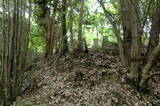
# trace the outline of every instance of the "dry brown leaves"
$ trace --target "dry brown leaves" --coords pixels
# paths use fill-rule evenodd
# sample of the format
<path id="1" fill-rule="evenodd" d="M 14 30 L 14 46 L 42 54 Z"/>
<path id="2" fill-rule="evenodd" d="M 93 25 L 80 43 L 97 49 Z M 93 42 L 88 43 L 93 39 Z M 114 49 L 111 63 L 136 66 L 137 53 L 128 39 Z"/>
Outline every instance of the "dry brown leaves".
<path id="1" fill-rule="evenodd" d="M 41 106 L 153 106 L 146 98 L 126 84 L 122 83 L 124 79 L 124 75 L 129 71 L 129 68 L 122 67 L 117 57 L 104 54 L 100 54 L 79 54 L 75 56 L 71 55 L 67 55 L 67 56 L 59 58 L 57 62 L 53 62 L 53 59 L 47 59 L 36 62 L 42 67 L 33 71 L 33 76 L 36 80 L 37 84 L 36 83 L 36 88 L 31 91 L 27 91 L 26 93 L 19 97 L 17 99 L 16 105 L 19 105 L 22 100 L 28 101 L 27 106 L 33 106 L 37 104 Z"/>

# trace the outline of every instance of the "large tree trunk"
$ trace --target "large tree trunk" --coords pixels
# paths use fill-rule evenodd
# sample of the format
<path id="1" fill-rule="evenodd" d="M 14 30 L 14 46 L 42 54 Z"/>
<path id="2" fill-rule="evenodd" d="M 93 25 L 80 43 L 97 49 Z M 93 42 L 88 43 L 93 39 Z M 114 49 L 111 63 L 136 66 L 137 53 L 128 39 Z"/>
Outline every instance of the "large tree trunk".
<path id="1" fill-rule="evenodd" d="M 130 12 L 131 26 L 132 24 L 131 29 L 131 39 L 132 37 L 131 46 L 131 70 L 130 74 L 131 80 L 132 80 L 134 85 L 138 86 L 138 85 L 140 78 L 140 68 L 141 54 L 140 56 L 141 52 L 140 48 L 141 44 L 141 35 L 142 31 L 139 18 L 139 0 L 128 0 L 128 2 L 130 6 Z"/>

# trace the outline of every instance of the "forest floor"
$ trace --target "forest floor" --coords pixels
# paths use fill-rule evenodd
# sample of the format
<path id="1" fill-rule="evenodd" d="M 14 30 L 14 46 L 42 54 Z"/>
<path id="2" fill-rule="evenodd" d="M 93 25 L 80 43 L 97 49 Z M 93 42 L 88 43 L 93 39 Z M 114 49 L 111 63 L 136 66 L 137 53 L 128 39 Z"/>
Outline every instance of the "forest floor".
<path id="1" fill-rule="evenodd" d="M 71 55 L 67 55 L 63 57 L 53 57 L 46 59 L 42 59 L 34 62 L 34 67 L 27 72 L 26 71 L 25 77 L 28 77 L 28 80 L 32 80 L 33 84 L 28 84 L 30 85 L 22 95 L 18 97 L 16 102 L 13 104 L 16 106 L 160 106 L 160 84 L 154 83 L 150 84 L 149 91 L 144 94 L 134 90 L 132 86 L 126 83 L 126 75 L 130 69 L 125 67 L 122 67 L 119 60 L 116 56 L 111 56 L 106 54 L 98 53 L 83 54 Z M 27 85 L 27 80 L 25 84 Z"/>

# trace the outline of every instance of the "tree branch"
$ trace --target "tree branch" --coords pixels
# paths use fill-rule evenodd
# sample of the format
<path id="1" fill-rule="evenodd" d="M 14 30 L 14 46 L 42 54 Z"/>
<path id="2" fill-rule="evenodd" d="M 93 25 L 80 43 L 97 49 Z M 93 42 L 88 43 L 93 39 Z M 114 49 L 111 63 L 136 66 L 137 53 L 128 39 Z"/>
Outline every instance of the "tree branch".
<path id="1" fill-rule="evenodd" d="M 160 43 L 156 46 L 158 47 L 155 47 L 149 58 L 147 63 L 144 68 L 142 72 L 142 78 L 139 85 L 141 85 L 139 86 L 143 88 L 146 84 L 146 83 L 149 79 L 155 75 L 156 75 L 160 74 L 160 72 L 156 72 L 156 73 L 149 74 L 149 72 L 152 67 L 154 63 L 155 61 L 156 63 L 157 58 L 160 54 Z"/>
<path id="2" fill-rule="evenodd" d="M 151 73 L 150 77 L 153 77 L 157 75 L 160 75 L 160 72 L 153 72 L 155 73 Z"/>
<path id="3" fill-rule="evenodd" d="M 111 23 L 115 22 L 115 18 L 113 17 L 109 11 L 107 11 L 104 5 L 104 2 L 101 0 L 96 0 L 99 2 L 103 9 L 106 16 Z"/>
<path id="4" fill-rule="evenodd" d="M 148 15 L 151 9 L 151 6 L 153 2 L 153 0 L 150 0 L 149 4 L 148 2 L 148 7 L 144 17 L 144 19 L 142 23 L 142 29 L 143 29 L 146 23 Z"/>

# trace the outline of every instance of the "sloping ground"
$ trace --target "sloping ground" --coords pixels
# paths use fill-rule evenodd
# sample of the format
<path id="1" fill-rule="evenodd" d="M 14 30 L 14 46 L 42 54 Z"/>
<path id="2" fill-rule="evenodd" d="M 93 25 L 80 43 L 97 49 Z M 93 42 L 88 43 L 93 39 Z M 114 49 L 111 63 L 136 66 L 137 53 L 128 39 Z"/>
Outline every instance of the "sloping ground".
<path id="1" fill-rule="evenodd" d="M 154 103 L 156 106 L 160 106 L 159 96 L 152 95 L 142 95 L 135 90 L 131 88 L 133 87 L 125 83 L 125 76 L 129 69 L 125 68 L 121 66 L 118 58 L 117 57 L 101 54 L 81 54 L 79 55 L 68 55 L 64 57 L 58 57 L 42 60 L 35 63 L 36 67 L 31 71 L 30 76 L 34 83 L 29 86 L 33 89 L 28 89 L 24 94 L 17 98 L 16 106 L 22 105 L 23 106 L 32 106 L 36 105 L 41 106 L 153 106 Z M 156 89 L 151 88 L 157 95 L 160 90 L 160 85 L 156 84 Z"/>

